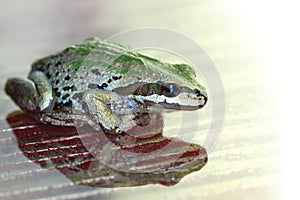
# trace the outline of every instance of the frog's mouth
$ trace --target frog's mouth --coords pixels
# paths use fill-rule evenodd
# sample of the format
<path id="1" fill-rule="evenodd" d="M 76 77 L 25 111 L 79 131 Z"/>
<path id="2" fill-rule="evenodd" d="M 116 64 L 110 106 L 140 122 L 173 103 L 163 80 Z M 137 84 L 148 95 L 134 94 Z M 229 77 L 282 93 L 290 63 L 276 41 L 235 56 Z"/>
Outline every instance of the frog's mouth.
<path id="1" fill-rule="evenodd" d="M 188 100 L 185 98 L 184 97 L 189 95 L 181 95 L 184 96 L 182 99 L 180 94 L 179 96 L 171 98 L 167 98 L 163 100 L 158 98 L 153 98 L 151 102 L 150 98 L 144 101 L 148 106 L 152 106 L 156 104 L 162 106 L 163 106 L 163 108 L 171 110 L 184 110 L 191 111 L 199 109 L 206 105 L 207 101 L 207 97 L 203 95 L 202 95 L 195 100 Z M 184 99 L 186 100 L 181 100 Z"/>
<path id="2" fill-rule="evenodd" d="M 166 109 L 175 110 L 183 110 L 192 111 L 197 110 L 203 107 L 206 104 L 202 105 L 194 106 L 181 105 L 177 103 L 171 103 L 173 104 L 165 103 L 160 103 L 158 104 L 162 106 Z"/>

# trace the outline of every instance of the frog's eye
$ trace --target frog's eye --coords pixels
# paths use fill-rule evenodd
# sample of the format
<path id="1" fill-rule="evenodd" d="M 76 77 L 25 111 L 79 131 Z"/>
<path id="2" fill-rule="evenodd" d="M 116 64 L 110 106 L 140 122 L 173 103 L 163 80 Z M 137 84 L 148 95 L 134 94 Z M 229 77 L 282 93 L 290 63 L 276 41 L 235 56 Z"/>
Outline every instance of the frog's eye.
<path id="1" fill-rule="evenodd" d="M 177 96 L 180 92 L 181 88 L 180 86 L 174 83 L 166 83 L 162 85 L 161 90 L 163 95 L 167 97 L 173 97 Z"/>

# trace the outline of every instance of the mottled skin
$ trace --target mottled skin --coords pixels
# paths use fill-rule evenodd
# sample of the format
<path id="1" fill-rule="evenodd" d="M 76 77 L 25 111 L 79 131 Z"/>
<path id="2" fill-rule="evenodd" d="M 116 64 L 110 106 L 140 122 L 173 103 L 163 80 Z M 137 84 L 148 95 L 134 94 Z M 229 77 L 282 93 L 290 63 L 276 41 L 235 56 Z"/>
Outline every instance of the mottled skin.
<path id="1" fill-rule="evenodd" d="M 204 87 L 197 82 L 194 70 L 189 66 L 185 64 L 173 64 L 165 63 L 131 50 L 128 47 L 117 44 L 105 42 L 97 38 L 90 38 L 79 44 L 70 47 L 61 52 L 39 60 L 33 63 L 28 79 L 14 78 L 8 80 L 6 86 L 6 91 L 19 106 L 24 110 L 39 114 L 41 121 L 51 123 L 57 125 L 76 125 L 77 119 L 82 120 L 86 120 L 97 128 L 99 123 L 105 128 L 109 130 L 114 129 L 118 131 L 125 131 L 136 125 L 135 117 L 142 113 L 156 112 L 161 111 L 160 105 L 166 108 L 177 109 L 195 110 L 204 106 L 207 100 L 207 95 Z"/>

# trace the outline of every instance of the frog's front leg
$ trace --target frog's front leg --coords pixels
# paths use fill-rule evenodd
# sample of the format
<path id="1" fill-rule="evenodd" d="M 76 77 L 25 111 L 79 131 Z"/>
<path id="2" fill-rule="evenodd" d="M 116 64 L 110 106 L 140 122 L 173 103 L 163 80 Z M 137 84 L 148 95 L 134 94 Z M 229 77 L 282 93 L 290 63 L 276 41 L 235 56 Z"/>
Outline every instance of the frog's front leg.
<path id="1" fill-rule="evenodd" d="M 7 81 L 5 88 L 6 93 L 8 94 L 21 109 L 28 111 L 46 111 L 51 110 L 54 104 L 54 100 L 53 95 L 52 88 L 47 78 L 42 72 L 37 71 L 30 74 L 29 79 L 19 78 L 12 78 Z"/>
<path id="2" fill-rule="evenodd" d="M 91 114 L 95 121 L 101 124 L 105 128 L 109 130 L 113 130 L 114 129 L 118 132 L 126 131 L 130 129 L 136 125 L 135 117 L 135 113 L 139 112 L 141 110 L 141 106 L 133 99 L 123 96 L 121 96 L 116 93 L 103 90 L 92 90 L 85 93 L 83 99 L 86 104 L 88 108 L 88 112 Z"/>

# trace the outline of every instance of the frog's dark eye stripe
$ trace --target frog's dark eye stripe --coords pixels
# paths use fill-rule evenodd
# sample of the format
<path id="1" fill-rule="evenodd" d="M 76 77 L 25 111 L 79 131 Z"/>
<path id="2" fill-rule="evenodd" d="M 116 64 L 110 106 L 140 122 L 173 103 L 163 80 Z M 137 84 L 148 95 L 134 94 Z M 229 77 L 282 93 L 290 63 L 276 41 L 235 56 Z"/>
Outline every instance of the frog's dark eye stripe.
<path id="1" fill-rule="evenodd" d="M 134 93 L 135 95 L 148 96 L 155 94 L 159 94 L 161 93 L 160 90 L 160 85 L 158 84 L 154 84 L 148 83 L 150 84 L 145 84 L 136 89 Z"/>
<path id="2" fill-rule="evenodd" d="M 136 90 L 134 93 L 135 95 L 148 96 L 155 94 L 159 95 L 163 95 L 167 97 L 173 97 L 177 96 L 180 92 L 181 91 L 181 87 L 178 85 L 174 83 L 163 83 L 155 84 L 147 83 L 149 84 L 145 84 L 136 89 Z"/>
<path id="3" fill-rule="evenodd" d="M 161 86 L 161 91 L 164 96 L 169 97 L 173 97 L 177 96 L 180 92 L 181 91 L 181 87 L 178 85 L 174 83 L 166 83 L 162 85 Z"/>

